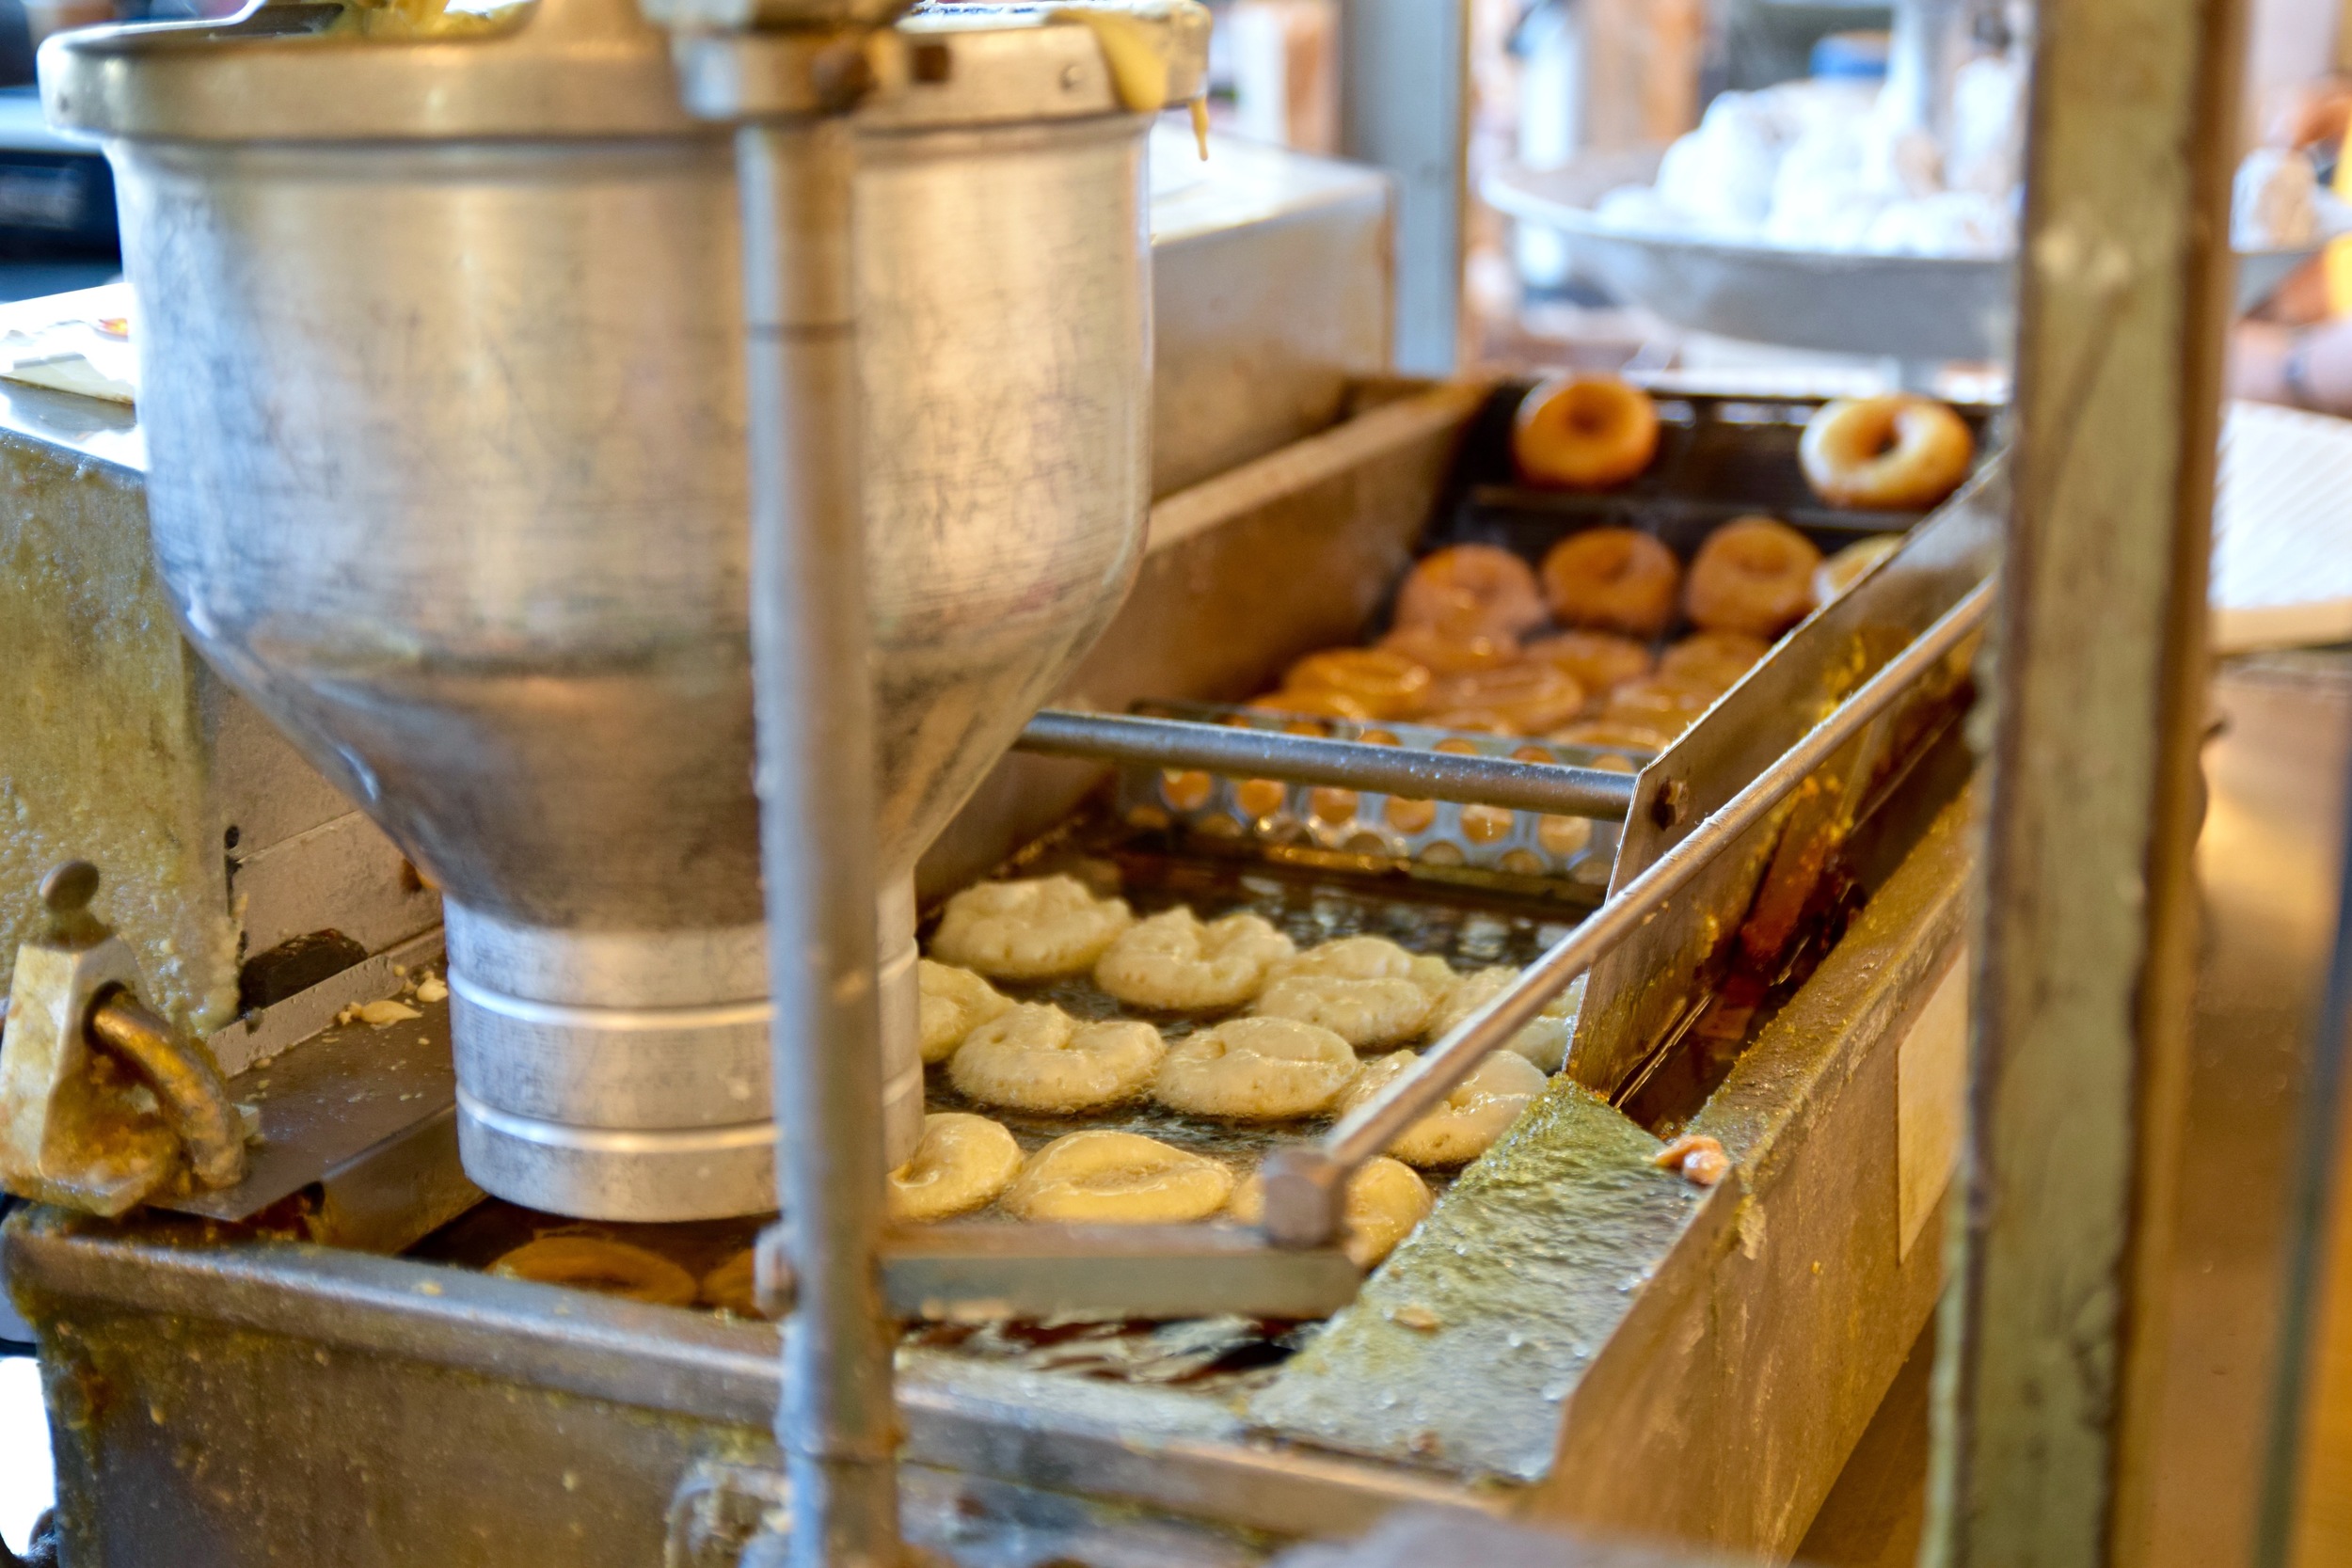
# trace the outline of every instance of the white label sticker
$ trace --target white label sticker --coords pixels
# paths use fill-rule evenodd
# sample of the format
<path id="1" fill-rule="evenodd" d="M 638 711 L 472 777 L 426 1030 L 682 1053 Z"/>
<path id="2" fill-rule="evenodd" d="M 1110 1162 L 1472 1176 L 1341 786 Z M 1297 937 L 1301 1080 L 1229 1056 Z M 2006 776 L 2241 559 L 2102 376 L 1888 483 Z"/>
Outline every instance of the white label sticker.
<path id="1" fill-rule="evenodd" d="M 1927 1220 L 1943 1198 L 1956 1164 L 1963 1123 L 1967 1074 L 1970 952 L 1963 947 L 1898 1049 L 1898 1101 L 1899 1256 L 1906 1259 Z"/>

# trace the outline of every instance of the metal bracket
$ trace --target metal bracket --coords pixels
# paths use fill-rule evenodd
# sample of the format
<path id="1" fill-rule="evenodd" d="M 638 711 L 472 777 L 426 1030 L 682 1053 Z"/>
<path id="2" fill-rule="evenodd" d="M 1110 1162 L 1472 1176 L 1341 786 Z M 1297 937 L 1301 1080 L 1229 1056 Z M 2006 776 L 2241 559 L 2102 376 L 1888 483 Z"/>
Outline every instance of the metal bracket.
<path id="1" fill-rule="evenodd" d="M 674 1492 L 666 1518 L 663 1568 L 738 1568 L 752 1543 L 764 1534 L 776 1537 L 785 1531 L 789 1502 L 788 1481 L 779 1470 L 767 1466 L 707 1459 L 691 1465 Z"/>

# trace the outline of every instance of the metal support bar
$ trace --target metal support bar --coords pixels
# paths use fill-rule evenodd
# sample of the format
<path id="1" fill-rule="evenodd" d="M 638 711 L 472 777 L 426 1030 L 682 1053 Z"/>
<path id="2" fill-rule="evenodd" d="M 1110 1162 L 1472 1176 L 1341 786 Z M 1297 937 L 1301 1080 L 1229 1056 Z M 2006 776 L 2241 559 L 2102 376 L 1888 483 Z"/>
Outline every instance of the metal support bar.
<path id="1" fill-rule="evenodd" d="M 1343 1118 L 1315 1148 L 1278 1150 L 1266 1164 L 1266 1227 L 1278 1245 L 1322 1245 L 1334 1234 L 1347 1174 L 1378 1153 L 1462 1082 L 1490 1052 L 1502 1047 L 1577 976 L 1645 923 L 1725 848 L 1986 622 L 1995 597 L 1994 582 L 1979 584 L 1734 797 L 1526 970 L 1513 987 L 1451 1031 L 1378 1096 Z"/>
<path id="2" fill-rule="evenodd" d="M 1353 1300 L 1363 1274 L 1338 1249 L 1275 1250 L 1256 1228 L 1192 1225 L 1157 1227 L 994 1225 L 943 1226 L 896 1233 L 885 1242 L 883 1275 L 887 1303 L 897 1318 L 951 1322 L 1086 1312 L 1110 1319 L 1174 1319 L 1231 1314 L 1273 1319 L 1312 1319 L 1327 1316 Z"/>
<path id="3" fill-rule="evenodd" d="M 1432 800 L 1622 822 L 1634 799 L 1635 776 L 1596 769 L 1290 735 L 1280 732 L 1181 721 L 1045 709 L 1031 721 L 1015 743 L 1017 749 L 1043 754 L 1210 770 L 1234 776 L 1336 786 L 1416 800 Z"/>
<path id="4" fill-rule="evenodd" d="M 893 1337 L 882 1302 L 877 1252 L 885 1219 L 876 923 L 873 752 L 865 585 L 850 224 L 855 150 L 849 123 L 841 119 L 750 122 L 737 132 L 738 182 L 743 215 L 753 511 L 753 627 L 762 852 L 772 994 L 780 1198 L 789 1229 L 799 1307 L 784 1329 L 786 1377 L 776 1429 L 793 1495 L 788 1560 L 796 1568 L 896 1568 L 900 1559 L 895 1463 L 898 1433 L 892 1391 Z"/>

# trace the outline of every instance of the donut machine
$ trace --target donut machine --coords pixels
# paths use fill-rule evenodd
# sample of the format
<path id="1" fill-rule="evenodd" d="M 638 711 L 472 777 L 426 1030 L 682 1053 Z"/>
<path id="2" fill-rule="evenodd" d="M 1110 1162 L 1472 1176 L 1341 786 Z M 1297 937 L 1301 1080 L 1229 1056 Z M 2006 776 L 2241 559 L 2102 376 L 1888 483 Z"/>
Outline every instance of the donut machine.
<path id="1" fill-rule="evenodd" d="M 1492 431 L 1517 392 L 1364 381 L 1337 424 L 1147 502 L 1150 341 L 1143 113 L 1197 90 L 1194 8 L 960 8 L 891 24 L 861 5 L 675 8 L 674 40 L 607 0 L 537 0 L 537 12 L 463 33 L 374 36 L 333 6 L 265 6 L 228 24 L 95 31 L 53 45 L 43 76 L 53 115 L 109 137 L 140 297 L 203 302 L 145 322 L 141 411 L 158 581 L 195 647 L 320 772 L 390 844 L 343 895 L 358 909 L 441 895 L 448 950 L 397 917 L 340 950 L 342 1002 L 197 1049 L 169 999 L 182 973 L 84 867 L 50 874 L 10 992 L 5 1092 L 10 1290 L 42 1349 L 72 1561 L 501 1561 L 561 1549 L 579 1563 L 885 1560 L 898 1533 L 961 1561 L 1247 1561 L 1406 1503 L 1563 1518 L 1779 1552 L 1791 1548 L 1927 1316 L 1952 1148 L 1971 761 L 1960 725 L 2004 499 L 1997 460 L 1907 538 L 1656 756 L 1438 750 L 1222 721 L 1294 656 L 1375 625 L 1416 544 L 1578 526 L 1549 499 L 1493 495 Z M 1390 929 L 1453 961 L 1525 970 L 1355 1112 L 1206 1145 L 1263 1169 L 1258 1223 L 1120 1227 L 967 1222 L 887 1229 L 877 1186 L 944 1091 L 913 1056 L 917 910 L 1001 869 L 1072 871 L 1155 907 L 1263 910 L 1302 933 Z M 1585 974 L 1564 1072 L 1368 1279 L 1336 1243 L 1345 1178 Z M 1605 503 L 1659 525 L 1786 498 L 1799 408 L 1673 401 L 1657 483 Z M 624 1238 L 699 1271 L 753 1249 L 752 1299 L 723 1316 L 485 1273 L 501 1249 L 535 1233 Z M 1304 843 L 1310 790 L 1499 814 L 1555 858 L 1476 866 L 1414 841 Z M 1186 773 L 1281 797 L 1222 831 L 1177 819 L 1168 782 Z M 1729 1167 L 1708 1185 L 1656 1159 L 1681 1133 L 1716 1138 Z"/>

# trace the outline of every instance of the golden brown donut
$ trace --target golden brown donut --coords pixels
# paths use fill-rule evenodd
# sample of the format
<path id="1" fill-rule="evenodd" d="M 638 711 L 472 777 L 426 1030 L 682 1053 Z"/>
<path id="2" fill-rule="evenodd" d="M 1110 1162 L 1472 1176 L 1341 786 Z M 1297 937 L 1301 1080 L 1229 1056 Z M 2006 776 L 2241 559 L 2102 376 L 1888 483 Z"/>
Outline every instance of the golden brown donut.
<path id="1" fill-rule="evenodd" d="M 1718 528 L 1707 538 L 1694 559 L 1685 594 L 1685 610 L 1691 620 L 1706 630 L 1741 632 L 1769 640 L 1776 638 L 1813 609 L 1813 577 L 1821 561 L 1820 550 L 1794 530 L 1770 517 L 1747 515 Z"/>
<path id="2" fill-rule="evenodd" d="M 683 1307 L 693 1304 L 699 1291 L 697 1279 L 678 1264 L 639 1246 L 589 1235 L 566 1234 L 539 1237 L 509 1251 L 491 1263 L 489 1272 L 505 1276 L 580 1289 L 655 1305 Z"/>
<path id="3" fill-rule="evenodd" d="M 1285 688 L 1295 692 L 1326 691 L 1337 693 L 1363 705 L 1374 718 L 1406 718 L 1423 710 L 1434 680 L 1428 668 L 1394 650 L 1371 648 L 1334 648 L 1305 656 L 1286 672 Z"/>
<path id="4" fill-rule="evenodd" d="M 743 1318 L 765 1317 L 758 1307 L 755 1276 L 755 1249 L 747 1247 L 720 1263 L 701 1278 L 697 1297 L 699 1305 Z"/>
<path id="5" fill-rule="evenodd" d="M 1825 501 L 1843 507 L 1923 511 L 1941 501 L 1966 478 L 1974 454 L 1974 439 L 1965 422 L 1947 404 L 1915 395 L 1886 395 L 1858 399 L 1838 399 L 1826 404 L 1809 420 L 1800 444 L 1800 460 L 1809 483 Z"/>
<path id="6" fill-rule="evenodd" d="M 1817 571 L 1813 586 L 1817 602 L 1825 604 L 1844 594 L 1878 564 L 1894 554 L 1905 541 L 1905 536 L 1898 533 L 1870 535 L 1847 546 L 1829 557 Z"/>
<path id="7" fill-rule="evenodd" d="M 1470 627 L 1457 632 L 1437 625 L 1401 626 L 1380 640 L 1378 646 L 1411 658 L 1440 677 L 1500 668 L 1518 661 L 1520 651 L 1516 639 Z"/>
<path id="8" fill-rule="evenodd" d="M 1647 394 L 1613 376 L 1570 373 L 1538 385 L 1521 401 L 1515 421 L 1512 450 L 1520 477 L 1530 485 L 1597 490 L 1627 482 L 1645 470 L 1655 456 L 1660 432 L 1655 405 Z"/>
<path id="9" fill-rule="evenodd" d="M 1652 655 L 1643 644 L 1614 632 L 1570 630 L 1526 644 L 1521 651 L 1525 659 L 1551 664 L 1566 672 L 1591 695 L 1597 695 L 1621 683 L 1649 673 L 1653 668 Z"/>
<path id="10" fill-rule="evenodd" d="M 1584 705 L 1587 692 L 1575 677 L 1554 663 L 1523 662 L 1496 670 L 1456 676 L 1438 684 L 1430 705 L 1441 714 L 1490 714 L 1516 734 L 1528 735 L 1549 730 L 1575 717 Z"/>
<path id="11" fill-rule="evenodd" d="M 1673 733 L 1631 719 L 1622 718 L 1597 718 L 1578 721 L 1550 733 L 1546 738 L 1561 743 L 1595 747 L 1616 747 L 1662 752 L 1672 744 Z"/>
<path id="12" fill-rule="evenodd" d="M 1682 733 L 1722 695 L 1724 689 L 1685 676 L 1659 673 L 1623 684 L 1609 693 L 1598 719 L 1629 724 L 1671 736 Z"/>
<path id="13" fill-rule="evenodd" d="M 1513 639 L 1544 622 L 1547 610 L 1533 570 L 1513 551 L 1490 545 L 1468 544 L 1440 548 L 1415 564 L 1400 589 L 1393 618 L 1396 626 L 1433 626 L 1454 630 L 1479 628 Z"/>
<path id="14" fill-rule="evenodd" d="M 1673 619 L 1682 577 L 1680 564 L 1672 551 L 1656 538 L 1633 529 L 1595 527 L 1564 539 L 1547 554 L 1541 567 L 1542 581 L 1553 613 L 1565 626 L 1619 632 L 1643 640 L 1660 635 Z"/>
<path id="15" fill-rule="evenodd" d="M 1247 705 L 1255 710 L 1310 718 L 1343 719 L 1359 721 L 1373 719 L 1375 715 L 1367 705 L 1343 692 L 1324 690 L 1298 690 L 1286 688 L 1251 700 Z"/>
<path id="16" fill-rule="evenodd" d="M 1769 651 L 1771 644 L 1763 639 L 1741 632 L 1702 630 L 1667 647 L 1659 659 L 1658 673 L 1686 677 L 1728 690 Z"/>

